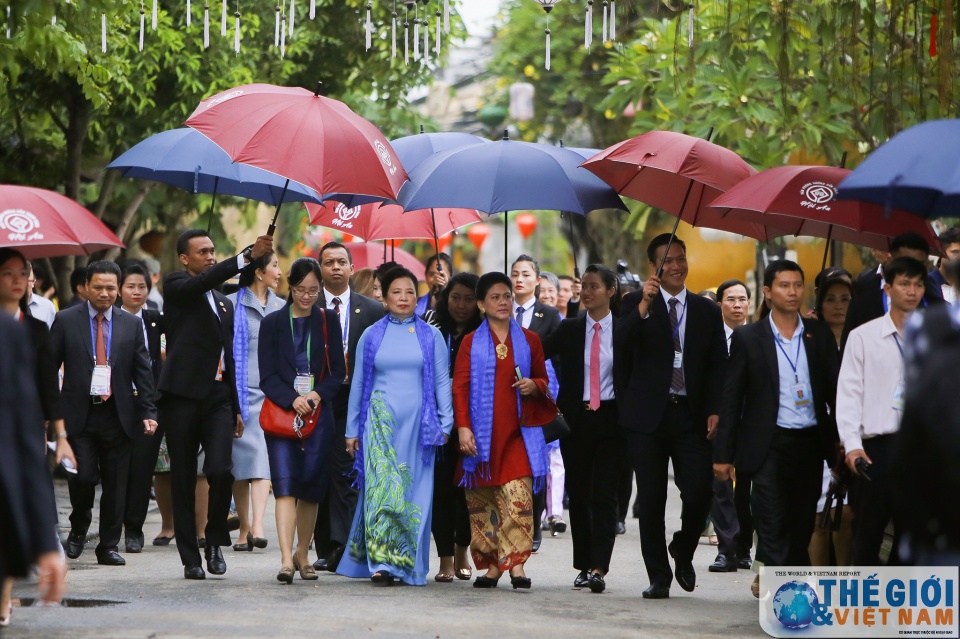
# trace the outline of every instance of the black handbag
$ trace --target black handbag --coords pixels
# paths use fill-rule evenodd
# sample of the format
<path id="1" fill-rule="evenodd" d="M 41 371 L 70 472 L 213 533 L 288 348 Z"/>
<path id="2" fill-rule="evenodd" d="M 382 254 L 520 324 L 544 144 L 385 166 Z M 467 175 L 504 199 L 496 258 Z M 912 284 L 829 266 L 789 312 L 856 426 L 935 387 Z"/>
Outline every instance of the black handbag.
<path id="1" fill-rule="evenodd" d="M 542 426 L 545 440 L 548 443 L 558 440 L 570 434 L 571 430 L 562 413 L 558 413 L 555 419 Z"/>

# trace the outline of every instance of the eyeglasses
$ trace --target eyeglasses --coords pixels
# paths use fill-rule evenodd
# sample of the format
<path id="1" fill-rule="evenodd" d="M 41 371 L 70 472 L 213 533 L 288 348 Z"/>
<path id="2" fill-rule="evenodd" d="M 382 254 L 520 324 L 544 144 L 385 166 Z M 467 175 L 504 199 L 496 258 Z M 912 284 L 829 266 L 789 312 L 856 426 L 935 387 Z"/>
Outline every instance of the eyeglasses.
<path id="1" fill-rule="evenodd" d="M 294 296 L 302 298 L 318 298 L 320 291 L 317 289 L 310 289 L 310 290 L 299 287 L 294 287 L 290 290 Z"/>

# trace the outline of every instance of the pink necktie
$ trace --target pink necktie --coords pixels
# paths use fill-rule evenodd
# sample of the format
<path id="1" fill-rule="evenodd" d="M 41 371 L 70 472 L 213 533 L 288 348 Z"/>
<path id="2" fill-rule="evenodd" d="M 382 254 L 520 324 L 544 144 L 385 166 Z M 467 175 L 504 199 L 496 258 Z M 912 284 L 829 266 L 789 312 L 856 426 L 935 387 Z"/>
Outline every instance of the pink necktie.
<path id="1" fill-rule="evenodd" d="M 591 410 L 597 411 L 600 406 L 600 348 L 601 344 L 600 333 L 601 327 L 599 323 L 594 323 L 594 335 L 591 342 L 590 365 L 590 378 L 589 395 L 590 399 L 589 403 Z"/>

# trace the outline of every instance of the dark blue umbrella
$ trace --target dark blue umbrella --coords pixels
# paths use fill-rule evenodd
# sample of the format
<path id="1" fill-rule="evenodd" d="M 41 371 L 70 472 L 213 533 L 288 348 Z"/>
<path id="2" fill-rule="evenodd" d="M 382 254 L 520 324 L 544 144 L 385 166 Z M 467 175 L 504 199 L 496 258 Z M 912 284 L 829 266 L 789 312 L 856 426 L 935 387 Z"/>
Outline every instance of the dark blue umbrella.
<path id="1" fill-rule="evenodd" d="M 390 143 L 405 169 L 409 172 L 426 159 L 437 153 L 470 145 L 488 143 L 489 140 L 468 133 L 454 132 L 424 133 L 421 126 L 421 133 L 391 140 Z"/>
<path id="2" fill-rule="evenodd" d="M 156 134 L 137 144 L 106 167 L 119 170 L 123 176 L 160 182 L 174 186 L 194 194 L 205 193 L 216 195 L 222 194 L 260 201 L 279 207 L 286 201 L 321 203 L 321 198 L 314 189 L 260 168 L 233 162 L 227 153 L 205 136 L 192 128 L 181 128 Z M 212 216 L 213 202 L 210 211 Z"/>
<path id="3" fill-rule="evenodd" d="M 837 198 L 859 200 L 880 204 L 888 209 L 902 209 L 926 218 L 955 217 L 960 209 L 960 120 L 954 119 L 922 123 L 898 134 L 875 151 L 839 185 Z"/>
<path id="4" fill-rule="evenodd" d="M 401 191 L 398 201 L 408 210 L 444 206 L 476 209 L 489 214 L 524 209 L 567 211 L 584 215 L 592 210 L 605 209 L 627 210 L 621 199 L 610 186 L 588 171 L 579 167 L 583 160 L 582 156 L 570 150 L 548 145 L 511 141 L 505 138 L 500 141 L 457 148 L 434 154 L 409 172 L 410 180 Z M 506 252 L 506 235 L 505 231 L 505 264 L 510 263 Z"/>

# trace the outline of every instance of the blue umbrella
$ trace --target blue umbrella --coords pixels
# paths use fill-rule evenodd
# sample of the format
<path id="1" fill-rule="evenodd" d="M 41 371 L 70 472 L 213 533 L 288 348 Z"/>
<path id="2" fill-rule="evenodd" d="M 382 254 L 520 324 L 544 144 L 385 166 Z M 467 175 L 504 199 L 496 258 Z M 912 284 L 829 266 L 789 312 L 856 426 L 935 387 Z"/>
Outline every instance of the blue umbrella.
<path id="1" fill-rule="evenodd" d="M 491 214 L 521 209 L 551 210 L 566 211 L 583 215 L 597 209 L 628 209 L 610 186 L 588 171 L 579 167 L 583 160 L 582 156 L 570 150 L 548 145 L 511 141 L 505 138 L 500 141 L 457 148 L 434 154 L 409 172 L 410 179 L 397 198 L 406 210 L 444 206 L 476 209 Z M 505 231 L 505 264 L 509 265 Z"/>
<path id="2" fill-rule="evenodd" d="M 873 202 L 891 209 L 905 210 L 925 218 L 956 217 L 960 208 L 960 119 L 925 122 L 902 132 L 876 150 L 838 186 L 837 198 Z"/>
<path id="3" fill-rule="evenodd" d="M 209 193 L 215 197 L 210 210 L 211 216 L 217 193 L 251 199 L 277 206 L 289 201 L 321 203 L 321 198 L 314 189 L 265 170 L 244 164 L 234 163 L 226 152 L 205 136 L 192 128 L 181 128 L 156 134 L 137 144 L 106 167 L 119 170 L 123 176 L 160 182 L 174 186 L 194 194 Z"/>
<path id="4" fill-rule="evenodd" d="M 454 132 L 424 133 L 422 125 L 420 134 L 407 136 L 391 140 L 390 143 L 405 169 L 409 172 L 426 159 L 439 152 L 476 144 L 489 143 L 489 140 L 468 133 Z"/>

